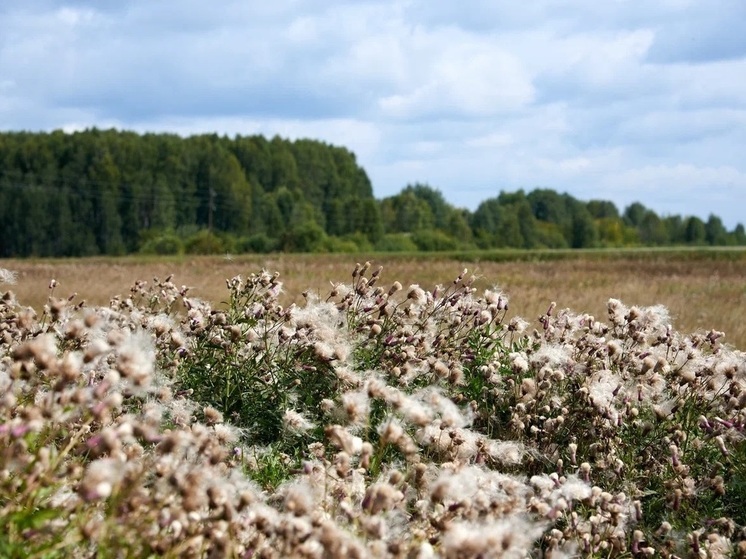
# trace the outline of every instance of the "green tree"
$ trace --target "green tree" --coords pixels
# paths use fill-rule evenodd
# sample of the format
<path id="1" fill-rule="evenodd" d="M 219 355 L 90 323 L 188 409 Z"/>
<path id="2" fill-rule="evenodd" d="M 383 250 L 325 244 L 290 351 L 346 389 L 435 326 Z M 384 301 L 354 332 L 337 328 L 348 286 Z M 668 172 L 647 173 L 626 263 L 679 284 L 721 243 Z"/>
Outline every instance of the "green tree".
<path id="1" fill-rule="evenodd" d="M 417 250 L 417 246 L 412 239 L 412 235 L 408 233 L 394 233 L 390 234 L 385 234 L 379 238 L 375 244 L 375 250 L 383 252 L 413 252 Z"/>
<path id="2" fill-rule="evenodd" d="M 362 199 L 355 199 L 360 205 L 357 214 L 359 217 L 359 222 L 357 223 L 347 231 L 348 234 L 361 233 L 372 243 L 373 243 L 384 234 L 384 228 L 379 205 L 373 198 Z"/>
<path id="3" fill-rule="evenodd" d="M 403 192 L 397 195 L 383 199 L 381 206 L 381 214 L 386 232 L 411 232 L 434 228 L 435 220 L 432 211 L 428 202 L 418 197 L 412 192 Z"/>
<path id="4" fill-rule="evenodd" d="M 451 208 L 447 215 L 445 223 L 445 232 L 450 236 L 456 239 L 460 240 L 461 244 L 467 245 L 472 243 L 473 237 L 472 230 L 469 224 L 469 213 L 467 210 Z"/>
<path id="5" fill-rule="evenodd" d="M 270 145 L 272 176 L 272 184 L 267 190 L 272 191 L 283 186 L 291 190 L 297 189 L 301 183 L 298 174 L 297 164 L 292 151 L 287 141 L 283 140 L 277 135 L 271 140 Z"/>
<path id="6" fill-rule="evenodd" d="M 119 211 L 119 188 L 120 174 L 116 164 L 108 150 L 96 154 L 87 174 L 88 181 L 82 185 L 95 190 L 94 205 L 95 234 L 98 246 L 101 252 L 114 255 L 125 253 L 125 248 L 121 233 L 122 221 Z"/>
<path id="7" fill-rule="evenodd" d="M 733 236 L 734 244 L 741 246 L 746 245 L 746 230 L 742 224 L 738 223 L 734 229 L 732 234 Z"/>
<path id="8" fill-rule="evenodd" d="M 625 226 L 621 219 L 609 217 L 595 219 L 596 228 L 598 232 L 598 240 L 600 245 L 604 247 L 623 247 L 625 244 Z"/>
<path id="9" fill-rule="evenodd" d="M 590 248 L 596 246 L 598 242 L 598 232 L 593 217 L 590 213 L 585 205 L 579 202 L 576 202 L 570 205 L 570 209 L 571 221 L 569 230 L 566 235 L 572 248 Z"/>
<path id="10" fill-rule="evenodd" d="M 567 204 L 569 197 L 548 189 L 537 189 L 527 194 L 527 199 L 531 207 L 533 214 L 537 220 L 557 224 L 560 228 L 564 228 L 568 226 L 571 220 Z"/>
<path id="11" fill-rule="evenodd" d="M 705 225 L 705 235 L 707 243 L 713 246 L 721 246 L 727 244 L 728 233 L 720 218 L 712 214 L 710 214 Z"/>
<path id="12" fill-rule="evenodd" d="M 668 216 L 662 220 L 666 229 L 669 242 L 673 244 L 681 244 L 685 243 L 685 224 L 681 216 L 675 215 L 671 216 Z"/>
<path id="13" fill-rule="evenodd" d="M 248 234 L 252 199 L 251 187 L 236 157 L 223 147 L 215 136 L 204 136 L 199 139 L 202 149 L 201 156 L 196 167 L 196 194 L 199 200 L 197 215 L 197 222 L 201 227 L 240 234 Z"/>
<path id="14" fill-rule="evenodd" d="M 537 246 L 541 248 L 560 249 L 569 248 L 567 241 L 558 224 L 544 221 L 537 221 Z"/>
<path id="15" fill-rule="evenodd" d="M 633 227 L 640 227 L 644 218 L 649 210 L 642 204 L 638 202 L 634 202 L 625 209 L 623 216 L 625 223 Z"/>
<path id="16" fill-rule="evenodd" d="M 66 256 L 104 253 L 115 254 L 137 250 L 147 241 L 174 230 L 183 240 L 201 229 L 212 229 L 221 243 L 233 246 L 231 239 L 242 239 L 237 247 L 283 247 L 307 248 L 295 240 L 303 230 L 315 235 L 320 227 L 325 236 L 322 245 L 310 245 L 315 251 L 380 245 L 386 233 L 389 247 L 415 247 L 412 235 L 419 234 L 419 246 L 544 247 L 686 243 L 734 244 L 744 242 L 743 228 L 728 232 L 716 215 L 706 221 L 676 216 L 660 217 L 638 202 L 627 207 L 620 219 L 615 204 L 604 200 L 580 201 L 549 189 L 504 192 L 480 205 L 474 213 L 448 204 L 440 191 L 426 184 L 409 184 L 398 194 L 376 201 L 369 178 L 350 150 L 311 140 L 266 139 L 260 136 L 227 138 L 212 134 L 182 138 L 173 134 L 147 134 L 95 128 L 70 134 L 59 131 L 48 133 L 0 132 L 0 256 Z"/>
<path id="17" fill-rule="evenodd" d="M 425 184 L 416 183 L 416 184 L 405 187 L 401 194 L 413 194 L 417 199 L 425 202 L 429 208 L 432 215 L 433 225 L 436 229 L 442 229 L 446 228 L 448 215 L 452 209 L 445 199 L 440 191 Z"/>
<path id="18" fill-rule="evenodd" d="M 615 204 L 611 201 L 599 200 L 590 200 L 586 205 L 589 212 L 594 219 L 619 219 L 620 217 L 619 212 Z"/>
<path id="19" fill-rule="evenodd" d="M 264 137 L 260 136 L 243 137 L 238 136 L 230 146 L 231 151 L 238 161 L 244 171 L 247 182 L 261 186 L 263 190 L 271 189 L 274 183 L 273 170 L 273 162 L 270 144 Z"/>
<path id="20" fill-rule="evenodd" d="M 510 205 L 502 204 L 500 198 L 492 198 L 480 203 L 472 217 L 472 226 L 476 243 L 481 248 L 508 247 L 525 247 L 525 242 L 520 221 L 518 215 Z"/>
<path id="21" fill-rule="evenodd" d="M 638 226 L 641 241 L 646 245 L 660 246 L 669 243 L 668 231 L 664 223 L 657 214 L 652 211 L 647 210 L 643 216 Z"/>
<path id="22" fill-rule="evenodd" d="M 691 216 L 686 219 L 684 229 L 684 241 L 690 245 L 703 245 L 706 241 L 706 230 L 704 222 L 699 218 L 695 216 Z"/>

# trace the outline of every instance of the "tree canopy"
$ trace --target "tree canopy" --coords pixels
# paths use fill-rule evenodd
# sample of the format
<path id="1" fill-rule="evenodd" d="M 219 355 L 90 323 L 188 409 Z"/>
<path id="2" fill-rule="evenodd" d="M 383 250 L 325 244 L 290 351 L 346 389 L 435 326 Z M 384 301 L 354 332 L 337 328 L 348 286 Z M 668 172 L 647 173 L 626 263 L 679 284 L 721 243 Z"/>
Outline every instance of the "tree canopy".
<path id="1" fill-rule="evenodd" d="M 399 250 L 438 250 L 460 248 L 568 248 L 677 245 L 746 245 L 743 225 L 728 231 L 719 217 L 712 215 L 706 221 L 692 216 L 660 216 L 637 201 L 620 212 L 612 202 L 603 200 L 584 201 L 547 189 L 501 193 L 482 202 L 473 212 L 449 204 L 439 190 L 427 184 L 410 184 L 397 194 L 377 201 L 367 174 L 350 150 L 309 139 L 291 141 L 279 137 L 198 135 L 185 138 L 171 134 L 145 134 L 96 128 L 70 134 L 58 130 L 50 133 L 0 132 L 0 257 L 25 256 L 77 256 L 142 252 L 224 252 Z"/>

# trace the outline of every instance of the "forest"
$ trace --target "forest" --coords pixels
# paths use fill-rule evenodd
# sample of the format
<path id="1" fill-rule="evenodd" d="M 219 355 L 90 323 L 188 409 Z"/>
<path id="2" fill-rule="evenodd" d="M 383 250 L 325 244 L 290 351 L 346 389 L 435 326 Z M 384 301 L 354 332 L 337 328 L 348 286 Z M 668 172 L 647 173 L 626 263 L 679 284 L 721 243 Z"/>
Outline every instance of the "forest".
<path id="1" fill-rule="evenodd" d="M 438 189 L 426 184 L 409 184 L 396 195 L 376 200 L 368 175 L 348 149 L 309 139 L 291 141 L 279 137 L 199 135 L 184 138 L 171 134 L 93 129 L 72 133 L 57 131 L 48 133 L 0 132 L 0 257 L 51 257 L 134 254 L 306 252 L 413 251 L 507 248 L 604 248 L 650 246 L 707 246 L 746 245 L 746 232 L 740 223 L 730 232 L 719 217 L 711 214 L 706 221 L 695 216 L 659 215 L 638 201 L 621 210 L 605 199 L 584 201 L 549 189 L 501 193 L 480 203 L 474 211 L 450 205 Z"/>

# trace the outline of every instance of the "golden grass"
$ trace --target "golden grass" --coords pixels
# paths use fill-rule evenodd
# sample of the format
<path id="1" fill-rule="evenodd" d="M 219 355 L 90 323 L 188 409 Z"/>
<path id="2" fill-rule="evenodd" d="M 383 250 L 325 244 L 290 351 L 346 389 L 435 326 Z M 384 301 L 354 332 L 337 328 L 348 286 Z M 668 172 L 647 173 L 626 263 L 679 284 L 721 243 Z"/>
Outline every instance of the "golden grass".
<path id="1" fill-rule="evenodd" d="M 285 302 L 300 301 L 302 291 L 309 290 L 324 295 L 329 291 L 330 282 L 349 282 L 355 262 L 367 259 L 384 268 L 380 285 L 386 286 L 398 279 L 402 284 L 417 283 L 426 288 L 449 283 L 464 267 L 479 277 L 476 285 L 480 290 L 495 285 L 507 292 L 511 300 L 511 312 L 534 323 L 552 301 L 578 312 L 589 312 L 601 320 L 606 320 L 606 301 L 613 296 L 628 305 L 664 305 L 671 311 L 675 328 L 683 332 L 714 328 L 726 332 L 726 342 L 746 350 L 746 258 L 695 258 L 665 254 L 655 255 L 630 253 L 606 259 L 583 253 L 564 259 L 549 261 L 470 262 L 458 257 L 398 255 L 294 255 L 242 256 L 231 259 L 220 257 L 145 258 L 48 260 L 3 260 L 0 266 L 18 272 L 18 283 L 12 288 L 21 303 L 40 309 L 46 301 L 49 281 L 54 277 L 59 284 L 54 295 L 62 297 L 75 293 L 90 304 L 106 304 L 113 295 L 126 295 L 134 281 L 174 275 L 174 282 L 192 287 L 192 294 L 217 303 L 228 295 L 224 279 L 265 269 L 280 272 L 286 291 Z"/>

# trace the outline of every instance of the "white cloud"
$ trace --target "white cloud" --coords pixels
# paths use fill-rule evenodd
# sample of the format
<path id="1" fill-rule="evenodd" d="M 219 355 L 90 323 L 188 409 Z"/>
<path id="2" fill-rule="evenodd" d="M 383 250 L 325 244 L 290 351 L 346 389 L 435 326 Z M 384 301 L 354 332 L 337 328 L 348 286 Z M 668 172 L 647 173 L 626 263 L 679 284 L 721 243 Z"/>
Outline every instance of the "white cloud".
<path id="1" fill-rule="evenodd" d="M 743 215 L 739 216 L 741 206 L 740 202 L 746 193 L 746 172 L 728 166 L 718 167 L 697 166 L 683 163 L 668 165 L 651 165 L 623 170 L 605 177 L 601 184 L 603 191 L 619 198 L 627 204 L 637 200 L 652 208 L 660 214 L 696 215 L 704 219 L 711 213 L 720 216 L 729 227 L 733 227 L 737 220 L 743 222 Z"/>
<path id="2" fill-rule="evenodd" d="M 409 53 L 408 65 L 410 69 L 407 82 L 402 89 L 379 100 L 379 105 L 384 115 L 396 118 L 451 117 L 455 115 L 464 117 L 491 116 L 524 107 L 533 100 L 534 88 L 520 61 L 489 38 L 475 38 L 458 31 L 448 29 L 437 32 L 416 34 L 403 50 Z"/>
<path id="3" fill-rule="evenodd" d="M 75 129 L 92 126 L 184 133 L 207 132 L 317 138 L 351 148 L 368 171 L 378 196 L 393 194 L 409 182 L 430 182 L 454 204 L 472 207 L 503 189 L 549 187 L 583 198 L 607 198 L 622 206 L 638 199 L 662 213 L 719 214 L 729 227 L 746 218 L 737 201 L 746 198 L 746 79 L 746 40 L 742 30 L 746 6 L 741 0 L 637 2 L 588 0 L 517 2 L 386 0 L 355 2 L 304 0 L 245 1 L 159 0 L 126 3 L 110 0 L 34 0 L 0 4 L 0 129 Z"/>

